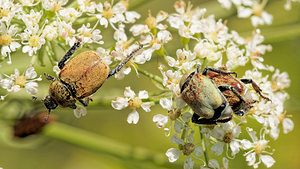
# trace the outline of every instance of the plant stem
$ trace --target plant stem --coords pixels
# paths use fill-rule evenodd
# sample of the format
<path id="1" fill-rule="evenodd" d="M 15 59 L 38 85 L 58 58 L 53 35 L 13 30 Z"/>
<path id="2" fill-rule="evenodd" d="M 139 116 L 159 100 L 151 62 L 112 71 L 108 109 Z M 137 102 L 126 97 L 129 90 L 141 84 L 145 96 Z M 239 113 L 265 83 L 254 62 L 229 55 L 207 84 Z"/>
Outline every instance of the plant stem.
<path id="1" fill-rule="evenodd" d="M 164 83 L 163 82 L 162 78 L 160 78 L 160 77 L 150 73 L 146 71 L 139 68 L 138 67 L 137 71 L 147 77 L 148 77 L 153 80 L 159 83 L 160 84 Z"/>
<path id="2" fill-rule="evenodd" d="M 105 153 L 127 160 L 144 161 L 148 161 L 160 165 L 167 165 L 165 166 L 173 165 L 168 162 L 163 154 L 153 152 L 144 148 L 140 147 L 134 147 L 130 145 L 123 143 L 118 142 L 109 138 L 92 133 L 81 129 L 70 126 L 58 122 L 51 124 L 47 125 L 42 134 L 48 137 L 52 138 L 87 149 L 103 153 Z M 176 165 L 181 165 L 179 164 L 173 164 Z"/>
<path id="3" fill-rule="evenodd" d="M 202 127 L 203 126 L 199 126 L 200 137 L 201 139 L 203 151 L 206 164 L 207 165 L 208 165 L 209 159 L 206 146 L 206 137 L 201 133 Z"/>

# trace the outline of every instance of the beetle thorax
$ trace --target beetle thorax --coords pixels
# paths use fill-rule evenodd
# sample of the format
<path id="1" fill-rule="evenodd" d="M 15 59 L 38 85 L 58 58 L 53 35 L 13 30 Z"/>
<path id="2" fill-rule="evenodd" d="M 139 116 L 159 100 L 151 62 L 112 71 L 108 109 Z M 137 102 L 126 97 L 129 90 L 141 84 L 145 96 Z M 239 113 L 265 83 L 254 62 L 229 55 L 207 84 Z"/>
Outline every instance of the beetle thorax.
<path id="1" fill-rule="evenodd" d="M 65 85 L 60 81 L 56 79 L 51 84 L 49 88 L 49 94 L 60 106 L 65 107 L 69 107 L 75 103 L 75 100 L 71 93 Z"/>

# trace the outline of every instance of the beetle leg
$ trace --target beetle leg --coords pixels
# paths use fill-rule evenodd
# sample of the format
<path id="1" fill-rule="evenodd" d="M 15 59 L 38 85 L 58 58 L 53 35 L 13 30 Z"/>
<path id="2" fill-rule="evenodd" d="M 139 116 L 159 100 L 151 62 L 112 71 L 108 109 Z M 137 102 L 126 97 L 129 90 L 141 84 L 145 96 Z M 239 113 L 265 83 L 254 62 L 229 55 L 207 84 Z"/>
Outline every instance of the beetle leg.
<path id="1" fill-rule="evenodd" d="M 143 48 L 143 45 L 140 45 L 139 48 L 138 48 L 130 53 L 131 54 L 127 56 L 116 68 L 110 71 L 106 79 L 110 78 L 112 76 L 121 70 L 126 63 L 132 58 L 134 54 L 138 52 L 139 50 Z"/>
<path id="2" fill-rule="evenodd" d="M 225 123 L 231 120 L 232 119 L 232 115 L 229 115 L 231 116 L 225 119 L 220 119 L 216 121 L 220 123 Z"/>
<path id="3" fill-rule="evenodd" d="M 77 43 L 76 41 L 74 44 L 67 52 L 58 64 L 58 66 L 61 70 L 65 65 L 67 60 L 69 59 L 79 46 L 81 42 L 81 39 L 77 39 Z"/>
<path id="4" fill-rule="evenodd" d="M 192 117 L 192 122 L 198 124 L 216 124 L 216 120 L 207 119 L 203 118 L 200 118 L 200 116 L 194 113 Z"/>
<path id="5" fill-rule="evenodd" d="M 88 106 L 89 102 L 90 101 L 94 101 L 89 97 L 85 98 L 83 101 L 82 99 L 78 100 L 82 105 L 87 106 Z"/>
<path id="6" fill-rule="evenodd" d="M 202 74 L 206 76 L 209 69 L 209 71 L 211 71 L 221 74 L 234 74 L 237 78 L 237 73 L 235 72 L 230 72 L 222 71 L 222 70 L 211 67 L 205 67 Z"/>
<path id="7" fill-rule="evenodd" d="M 201 68 L 200 64 L 197 64 L 197 73 L 201 73 Z"/>
<path id="8" fill-rule="evenodd" d="M 46 79 L 50 81 L 54 81 L 55 79 L 56 78 L 46 73 L 44 73 Z"/>
<path id="9" fill-rule="evenodd" d="M 240 79 L 243 83 L 248 84 L 250 84 L 251 82 L 253 89 L 254 87 L 254 89 L 262 98 L 267 100 L 270 101 L 272 100 L 267 97 L 262 95 L 261 91 L 262 93 L 262 91 L 258 85 L 251 79 Z"/>
<path id="10" fill-rule="evenodd" d="M 219 86 L 218 87 L 221 92 L 223 92 L 229 90 L 233 92 L 239 99 L 245 103 L 246 103 L 246 102 L 243 96 L 240 95 L 239 92 L 234 89 L 235 88 L 229 85 L 221 85 Z"/>
<path id="11" fill-rule="evenodd" d="M 69 107 L 73 109 L 76 109 L 77 107 L 75 104 L 75 103 L 69 106 Z"/>

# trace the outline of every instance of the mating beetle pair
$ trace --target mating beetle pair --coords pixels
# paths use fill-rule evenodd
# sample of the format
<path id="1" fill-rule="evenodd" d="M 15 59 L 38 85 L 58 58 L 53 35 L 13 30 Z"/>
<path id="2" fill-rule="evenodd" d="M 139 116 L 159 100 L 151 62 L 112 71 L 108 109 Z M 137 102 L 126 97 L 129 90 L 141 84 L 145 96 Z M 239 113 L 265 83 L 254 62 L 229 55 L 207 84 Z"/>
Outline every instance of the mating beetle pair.
<path id="1" fill-rule="evenodd" d="M 195 112 L 192 118 L 192 122 L 199 124 L 209 124 L 224 123 L 230 121 L 232 118 L 232 113 L 242 116 L 246 113 L 253 107 L 252 104 L 256 102 L 251 96 L 251 94 L 245 85 L 246 84 L 251 83 L 254 89 L 258 92 L 261 97 L 267 100 L 271 100 L 261 94 L 261 90 L 255 82 L 250 79 L 240 79 L 240 80 L 230 74 L 237 74 L 234 72 L 227 72 L 222 70 L 209 67 L 204 68 L 203 72 L 201 74 L 200 65 L 197 65 L 197 71 L 190 74 L 186 77 L 182 78 L 180 83 L 182 98 L 192 109 Z"/>
<path id="2" fill-rule="evenodd" d="M 109 72 L 109 68 L 107 64 L 103 61 L 97 53 L 93 51 L 87 51 L 80 54 L 71 59 L 70 58 L 79 46 L 81 41 L 79 38 L 76 43 L 72 46 L 58 64 L 58 66 L 61 70 L 57 79 L 45 73 L 46 78 L 52 82 L 49 88 L 49 95 L 44 98 L 45 99 L 40 99 L 45 105 L 49 112 L 54 109 L 59 105 L 62 107 L 69 107 L 73 109 L 77 108 L 74 102 L 78 101 L 85 106 L 87 106 L 90 100 L 89 96 L 96 92 L 102 85 L 106 80 L 121 70 L 121 69 L 133 56 L 133 55 L 143 47 L 142 45 L 137 49 L 135 50 L 114 69 Z M 39 98 L 33 97 L 35 99 Z"/>

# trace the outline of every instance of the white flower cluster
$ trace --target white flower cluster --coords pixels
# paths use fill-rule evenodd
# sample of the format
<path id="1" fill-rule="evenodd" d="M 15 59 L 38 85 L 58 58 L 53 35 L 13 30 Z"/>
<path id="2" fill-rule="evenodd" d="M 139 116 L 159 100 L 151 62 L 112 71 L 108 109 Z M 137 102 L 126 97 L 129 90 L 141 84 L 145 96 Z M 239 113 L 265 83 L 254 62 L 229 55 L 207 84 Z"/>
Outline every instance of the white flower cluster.
<path id="1" fill-rule="evenodd" d="M 2 76 L 0 76 L 0 86 L 4 89 L 11 93 L 20 91 L 22 89 L 20 88 L 25 88 L 28 93 L 32 95 L 35 95 L 37 92 L 38 83 L 35 81 L 40 81 L 43 79 L 40 77 L 37 78 L 37 74 L 34 69 L 33 67 L 30 67 L 22 74 L 21 75 L 18 69 L 15 69 L 15 73 L 10 75 L 2 74 L 7 78 L 2 78 Z M 4 95 L 6 96 L 1 96 L 1 100 L 5 100 L 4 99 L 8 94 Z"/>
<path id="2" fill-rule="evenodd" d="M 264 9 L 268 1 L 269 0 L 261 0 L 263 1 L 257 0 L 218 0 L 224 8 L 229 9 L 230 9 L 233 4 L 237 9 L 238 17 L 241 18 L 250 18 L 253 26 L 256 27 L 260 25 L 268 24 L 268 25 L 272 24 L 273 18 L 273 16 L 266 12 Z"/>
<path id="3" fill-rule="evenodd" d="M 132 109 L 127 118 L 127 122 L 131 124 L 137 124 L 140 117 L 137 109 L 141 108 L 146 112 L 151 112 L 150 106 L 159 104 L 168 113 L 154 115 L 153 120 L 158 128 L 162 128 L 167 136 L 172 135 L 171 140 L 178 147 L 168 149 L 166 155 L 170 162 L 174 162 L 181 157 L 185 157 L 184 169 L 193 169 L 195 159 L 204 162 L 200 168 L 228 168 L 230 159 L 234 159 L 238 153 L 243 152 L 249 165 L 257 168 L 260 162 L 270 168 L 275 162 L 271 155 L 273 151 L 268 144 L 271 138 L 275 140 L 279 137 L 281 125 L 285 134 L 294 129 L 294 123 L 283 107 L 288 95 L 284 90 L 291 85 L 288 74 L 264 63 L 263 55 L 272 50 L 272 46 L 263 44 L 264 38 L 258 29 L 254 29 L 252 36 L 247 38 L 242 37 L 235 31 L 230 31 L 224 21 L 215 19 L 214 15 L 206 16 L 206 9 L 193 8 L 190 3 L 186 4 L 183 0 L 176 1 L 174 5 L 176 13 L 159 12 L 154 18 L 150 10 L 144 24 L 135 23 L 142 16 L 134 11 L 128 11 L 129 5 L 128 0 L 122 0 L 116 3 L 102 2 L 96 3 L 89 0 L 80 0 L 68 3 L 67 0 L 40 1 L 20 0 L 18 3 L 12 0 L 0 0 L 0 38 L 1 54 L 4 58 L 8 58 L 8 63 L 12 64 L 11 53 L 20 48 L 30 56 L 43 55 L 44 51 L 52 62 L 56 61 L 54 48 L 58 46 L 65 50 L 74 44 L 76 38 L 80 38 L 87 48 L 93 49 L 90 44 L 103 44 L 100 28 L 113 28 L 113 38 L 115 42 L 110 49 L 99 47 L 95 50 L 108 65 L 113 65 L 122 61 L 142 44 L 144 49 L 138 53 L 114 76 L 118 79 L 122 79 L 134 69 L 138 73 L 142 74 L 151 79 L 162 92 L 158 95 L 152 95 L 145 90 L 140 91 L 137 95 L 129 86 L 125 88 L 124 97 L 118 97 L 110 103 L 115 110 L 121 110 L 127 107 Z M 234 71 L 239 67 L 244 66 L 249 63 L 253 67 L 245 72 L 236 72 L 240 78 L 244 73 L 243 78 L 251 79 L 256 82 L 264 96 L 253 87 L 247 86 L 255 103 L 243 117 L 233 115 L 233 119 L 228 122 L 214 125 L 197 125 L 192 123 L 193 111 L 182 99 L 180 86 L 182 77 L 195 70 L 197 65 L 226 69 L 228 71 Z M 273 17 L 264 10 L 268 0 L 218 0 L 225 8 L 229 8 L 233 5 L 237 7 L 238 16 L 243 18 L 250 17 L 255 28 L 259 25 L 271 24 Z M 40 81 L 33 67 L 29 67 L 22 76 L 16 68 L 15 73 L 9 76 L 4 74 L 5 78 L 0 78 L 0 86 L 9 92 L 15 92 L 24 87 L 29 94 L 36 94 L 38 84 L 34 81 Z M 157 54 L 162 61 L 158 68 L 162 77 L 153 74 L 142 69 L 138 66 L 151 60 L 153 54 Z M 173 37 L 179 37 L 182 45 L 171 54 L 166 50 L 166 46 L 172 43 Z M 79 106 L 73 113 L 78 118 L 86 115 L 86 108 Z M 258 138 L 250 125 L 254 124 L 248 119 L 255 119 L 256 126 L 261 126 Z M 241 136 L 242 131 L 247 131 L 250 138 Z M 201 139 L 195 139 L 194 134 L 199 131 Z M 58 73 L 57 65 L 52 69 Z M 207 158 L 210 151 L 212 159 Z M 246 122 L 248 127 L 243 127 Z M 222 163 L 217 160 L 222 158 Z M 174 43 L 178 46 L 178 41 Z"/>
<path id="4" fill-rule="evenodd" d="M 106 28 L 110 25 L 116 32 L 116 41 L 127 41 L 126 36 L 124 37 L 122 33 L 122 28 L 124 31 L 124 24 L 134 23 L 140 16 L 139 14 L 133 11 L 127 11 L 128 7 L 128 2 L 123 0 L 115 4 L 111 4 L 107 2 L 97 4 L 89 0 L 79 0 L 68 4 L 68 0 L 42 1 L 31 1 L 25 0 L 19 1 L 19 3 L 12 0 L 0 0 L 0 37 L 1 55 L 4 57 L 8 57 L 8 63 L 11 64 L 11 53 L 16 51 L 18 48 L 22 48 L 22 52 L 31 56 L 39 54 L 38 51 L 43 51 L 45 47 L 49 55 L 49 51 L 55 49 L 51 42 L 60 43 L 60 45 L 64 50 L 69 47 L 64 45 L 66 44 L 72 46 L 76 40 L 76 38 L 81 38 L 83 43 L 91 44 L 92 43 L 103 44 L 101 32 L 96 26 L 100 25 Z M 92 18 L 92 21 L 97 21 L 94 27 L 90 25 L 88 18 Z M 129 51 L 124 51 L 130 46 L 128 45 L 123 46 L 121 55 Z M 77 30 L 73 27 L 78 27 L 77 25 L 81 26 Z M 116 28 L 115 24 L 117 24 L 119 28 Z"/>
<path id="5" fill-rule="evenodd" d="M 264 64 L 263 54 L 272 50 L 272 46 L 263 44 L 264 38 L 260 33 L 260 29 L 255 29 L 251 37 L 247 38 L 243 38 L 235 31 L 230 31 L 226 25 L 220 20 L 216 21 L 213 15 L 205 17 L 206 9 L 192 9 L 191 4 L 187 4 L 183 1 L 177 1 L 174 6 L 177 13 L 169 14 L 161 10 L 155 18 L 150 13 L 144 24 L 135 24 L 129 29 L 136 38 L 140 38 L 140 42 L 149 47 L 144 50 L 143 54 L 147 55 L 149 60 L 154 51 L 166 61 L 167 65 L 160 65 L 159 69 L 162 75 L 162 79 L 155 81 L 161 84 L 163 90 L 170 90 L 159 97 L 152 97 L 147 95 L 147 100 L 154 104 L 159 103 L 163 108 L 167 110 L 168 114 L 157 114 L 152 118 L 158 128 L 163 128 L 167 136 L 172 135 L 171 140 L 173 143 L 177 144 L 178 148 L 169 148 L 166 153 L 170 162 L 174 162 L 183 154 L 186 158 L 184 162 L 184 168 L 189 169 L 193 168 L 195 159 L 203 161 L 202 169 L 207 167 L 214 168 L 228 168 L 229 159 L 234 159 L 237 153 L 243 152 L 249 165 L 257 168 L 261 162 L 269 168 L 276 162 L 272 157 L 273 150 L 269 151 L 268 138 L 278 139 L 281 123 L 282 125 L 284 134 L 290 132 L 294 126 L 293 122 L 284 110 L 284 103 L 288 96 L 284 89 L 290 86 L 290 81 L 286 72 L 280 73 L 280 71 L 272 66 Z M 200 134 L 203 136 L 200 142 L 195 141 L 194 134 L 198 125 L 191 123 L 192 111 L 181 98 L 180 82 L 185 73 L 189 73 L 195 70 L 197 64 L 219 68 L 225 65 L 227 70 L 230 71 L 244 65 L 251 63 L 253 69 L 245 72 L 244 78 L 251 79 L 256 82 L 263 92 L 264 97 L 257 94 L 254 89 L 247 85 L 253 98 L 256 102 L 247 114 L 240 118 L 234 115 L 233 119 L 226 123 L 220 123 L 216 125 L 200 126 Z M 229 7 L 233 3 L 239 6 L 239 16 L 246 17 L 251 16 L 252 22 L 255 27 L 260 24 L 272 24 L 272 16 L 263 11 L 266 1 L 259 2 L 257 1 L 221 1 L 223 5 Z M 172 34 L 170 30 L 177 30 L 184 48 L 176 50 L 176 58 L 169 55 L 164 46 L 172 42 Z M 118 110 L 122 109 L 128 106 L 130 101 L 134 101 L 135 95 L 130 96 L 125 93 L 126 98 L 117 97 L 115 101 L 112 101 L 112 107 Z M 260 137 L 258 138 L 248 122 L 248 119 L 256 119 L 257 123 L 261 124 Z M 138 115 L 135 111 L 136 106 L 127 119 L 128 123 L 137 123 Z M 243 138 L 239 134 L 243 131 L 247 131 L 251 139 Z M 207 159 L 206 153 L 210 152 L 215 158 Z M 217 156 L 223 156 L 221 165 L 217 159 L 221 159 Z M 269 73 L 263 76 L 262 70 Z M 257 13 L 258 7 L 260 11 L 259 16 Z M 247 122 L 247 129 L 243 126 Z M 138 105 L 145 104 L 140 101 Z M 243 73 L 237 72 L 238 76 Z M 264 98 L 268 97 L 271 101 Z M 174 129 L 175 135 L 171 130 Z M 147 76 L 154 79 L 153 76 Z M 128 91 L 129 87 L 124 90 Z"/>

